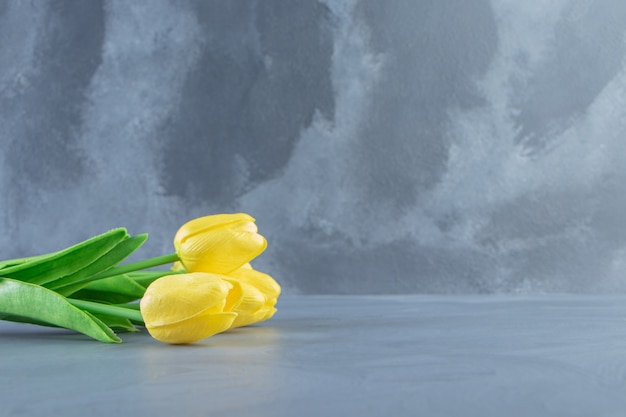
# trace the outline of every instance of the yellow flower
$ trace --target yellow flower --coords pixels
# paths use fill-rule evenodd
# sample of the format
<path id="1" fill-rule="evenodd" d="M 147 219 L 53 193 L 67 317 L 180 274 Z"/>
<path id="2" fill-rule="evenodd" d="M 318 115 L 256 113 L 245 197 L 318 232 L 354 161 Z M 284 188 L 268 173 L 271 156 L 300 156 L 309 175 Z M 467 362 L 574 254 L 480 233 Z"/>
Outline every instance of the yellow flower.
<path id="1" fill-rule="evenodd" d="M 224 331 L 231 327 L 237 317 L 237 313 L 231 310 L 241 303 L 240 296 L 237 292 L 231 291 L 234 286 L 218 275 L 206 273 L 189 273 L 165 276 L 154 281 L 147 289 L 140 303 L 140 309 L 147 329 L 154 338 L 160 341 L 173 344 L 182 344 L 194 342 Z"/>
<path id="2" fill-rule="evenodd" d="M 171 271 L 174 272 L 186 272 L 182 262 L 178 261 L 176 262 L 174 262 L 171 268 Z"/>
<path id="3" fill-rule="evenodd" d="M 233 310 L 238 314 L 231 327 L 239 327 L 266 320 L 272 317 L 276 311 L 275 305 L 282 289 L 279 284 L 269 275 L 253 269 L 247 264 L 223 278 L 235 286 L 232 291 L 241 291 L 241 302 L 236 305 Z"/>
<path id="4" fill-rule="evenodd" d="M 265 238 L 258 233 L 254 218 L 246 214 L 240 213 L 236 214 L 221 214 L 202 217 L 189 221 L 180 228 L 174 238 L 174 244 L 177 254 L 185 269 L 189 272 L 208 272 L 218 274 L 227 274 L 239 268 L 263 252 L 267 245 Z"/>

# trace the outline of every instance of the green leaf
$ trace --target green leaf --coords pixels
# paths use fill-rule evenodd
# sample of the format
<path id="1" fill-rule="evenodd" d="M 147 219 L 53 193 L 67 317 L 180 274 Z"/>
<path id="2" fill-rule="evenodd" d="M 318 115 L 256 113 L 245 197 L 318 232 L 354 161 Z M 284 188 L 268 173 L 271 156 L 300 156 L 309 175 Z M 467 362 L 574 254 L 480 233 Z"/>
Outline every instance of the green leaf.
<path id="1" fill-rule="evenodd" d="M 39 285 L 45 284 L 60 278 L 73 274 L 91 264 L 115 247 L 119 242 L 128 237 L 127 231 L 123 228 L 118 228 L 94 237 L 58 252 L 45 256 L 41 256 L 29 261 L 10 267 L 1 270 L 2 276 Z"/>
<path id="2" fill-rule="evenodd" d="M 101 314 L 93 314 L 110 328 L 115 331 L 120 332 L 139 332 L 139 329 L 136 328 L 129 319 Z"/>
<path id="3" fill-rule="evenodd" d="M 178 261 L 179 259 L 176 253 L 166 255 L 157 257 L 117 266 L 112 268 L 97 275 L 94 279 L 99 279 L 119 275 L 134 273 L 170 263 Z"/>
<path id="4" fill-rule="evenodd" d="M 43 321 L 25 317 L 18 316 L 16 315 L 0 314 L 0 320 L 13 322 L 33 324 L 41 326 L 52 327 L 58 328 L 59 326 L 54 325 Z"/>
<path id="5" fill-rule="evenodd" d="M 101 302 L 116 304 L 128 303 L 142 298 L 147 287 L 158 278 L 168 275 L 179 273 L 170 271 L 137 271 L 124 274 L 100 279 L 86 284 L 80 289 L 73 293 L 64 292 L 65 287 L 57 290 L 63 295 L 78 299 Z"/>
<path id="6" fill-rule="evenodd" d="M 11 267 L 15 266 L 20 265 L 27 262 L 32 261 L 40 257 L 41 256 L 33 256 L 35 257 L 20 258 L 12 259 L 1 261 L 0 262 L 0 270 Z"/>
<path id="7" fill-rule="evenodd" d="M 120 241 L 117 245 L 105 254 L 87 266 L 71 274 L 47 283 L 43 286 L 58 292 L 62 295 L 67 296 L 84 287 L 93 279 L 98 277 L 96 275 L 107 270 L 116 265 L 125 259 L 142 245 L 147 240 L 148 234 L 140 234 Z"/>
<path id="8" fill-rule="evenodd" d="M 123 304 L 117 305 L 70 298 L 66 300 L 76 307 L 84 311 L 87 311 L 93 314 L 101 314 L 109 316 L 129 319 L 133 323 L 140 325 L 145 325 L 140 309 L 132 308 L 128 308 L 129 304 Z"/>
<path id="9" fill-rule="evenodd" d="M 165 276 L 183 273 L 184 272 L 176 272 L 169 270 L 162 270 L 160 271 L 141 271 L 133 272 L 126 274 L 129 278 L 138 284 L 145 288 L 146 288 L 153 282 L 157 279 Z"/>
<path id="10" fill-rule="evenodd" d="M 72 293 L 72 298 L 93 301 L 115 304 L 121 304 L 140 299 L 144 294 L 146 289 L 141 285 L 136 282 L 125 275 L 117 276 L 106 278 L 86 284 L 85 287 L 76 292 Z"/>
<path id="11" fill-rule="evenodd" d="M 76 307 L 69 303 L 66 298 L 55 292 L 34 284 L 7 278 L 0 278 L 0 315 L 18 316 L 25 319 L 31 319 L 30 323 L 38 324 L 43 322 L 56 326 L 77 331 L 102 342 L 117 343 L 122 342 L 108 326 L 91 314 Z"/>

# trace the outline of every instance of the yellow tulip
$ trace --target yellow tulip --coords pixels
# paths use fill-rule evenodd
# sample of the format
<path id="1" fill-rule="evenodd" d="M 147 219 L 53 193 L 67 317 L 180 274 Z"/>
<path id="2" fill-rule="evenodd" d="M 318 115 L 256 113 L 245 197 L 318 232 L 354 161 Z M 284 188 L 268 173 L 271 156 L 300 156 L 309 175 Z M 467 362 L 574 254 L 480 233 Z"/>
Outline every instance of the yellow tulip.
<path id="1" fill-rule="evenodd" d="M 237 313 L 232 311 L 234 307 L 241 304 L 240 292 L 231 290 L 235 287 L 218 275 L 206 273 L 190 273 L 184 274 L 169 275 L 158 279 L 149 285 L 140 303 L 140 309 L 147 329 L 154 338 L 160 341 L 173 344 L 182 344 L 194 342 L 224 331 L 231 327 L 237 317 Z"/>
<path id="2" fill-rule="evenodd" d="M 275 307 L 279 295 L 281 291 L 280 285 L 269 275 L 253 269 L 247 264 L 233 272 L 227 277 L 223 278 L 231 283 L 237 291 L 241 291 L 241 302 L 236 305 L 233 310 L 238 315 L 231 327 L 239 327 L 266 320 L 272 317 L 277 311 Z"/>
<path id="3" fill-rule="evenodd" d="M 182 262 L 178 261 L 176 263 L 175 261 L 170 269 L 173 272 L 186 272 Z"/>
<path id="4" fill-rule="evenodd" d="M 257 233 L 258 229 L 254 218 L 246 214 L 240 213 L 236 214 L 221 214 L 202 217 L 190 221 L 182 226 L 175 235 L 174 242 L 176 252 L 186 271 L 191 272 L 206 272 L 218 274 L 227 274 L 239 268 L 257 256 L 265 250 L 267 243 L 264 237 Z"/>

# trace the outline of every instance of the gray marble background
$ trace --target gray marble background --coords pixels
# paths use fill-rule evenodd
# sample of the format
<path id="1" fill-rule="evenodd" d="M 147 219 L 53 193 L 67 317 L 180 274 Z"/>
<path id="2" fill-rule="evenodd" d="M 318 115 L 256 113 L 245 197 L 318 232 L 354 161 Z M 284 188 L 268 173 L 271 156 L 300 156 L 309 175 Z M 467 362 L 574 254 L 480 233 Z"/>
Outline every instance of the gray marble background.
<path id="1" fill-rule="evenodd" d="M 471 293 L 626 292 L 626 137 L 626 3 L 618 0 L 390 0 L 248 0 L 244 1 L 0 0 L 0 254 L 6 259 L 56 250 L 113 227 L 124 226 L 132 233 L 151 233 L 138 258 L 170 253 L 172 237 L 181 223 L 193 217 L 218 212 L 246 211 L 254 216 L 271 245 L 254 266 L 273 274 L 290 293 Z"/>

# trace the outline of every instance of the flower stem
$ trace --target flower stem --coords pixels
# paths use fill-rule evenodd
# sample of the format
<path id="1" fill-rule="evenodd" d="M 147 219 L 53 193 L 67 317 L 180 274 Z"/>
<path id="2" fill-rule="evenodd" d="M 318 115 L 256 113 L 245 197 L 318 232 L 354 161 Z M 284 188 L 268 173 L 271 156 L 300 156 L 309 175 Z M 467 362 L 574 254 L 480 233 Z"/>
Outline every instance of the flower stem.
<path id="1" fill-rule="evenodd" d="M 171 263 L 178 261 L 179 259 L 176 253 L 166 255 L 149 259 L 114 267 L 94 276 L 89 280 L 96 280 L 113 276 L 146 269 Z"/>
<path id="2" fill-rule="evenodd" d="M 69 299 L 66 300 L 76 307 L 89 312 L 124 318 L 134 321 L 143 325 L 144 321 L 140 311 L 133 309 L 112 305 L 93 302 L 84 300 L 67 298 Z"/>

